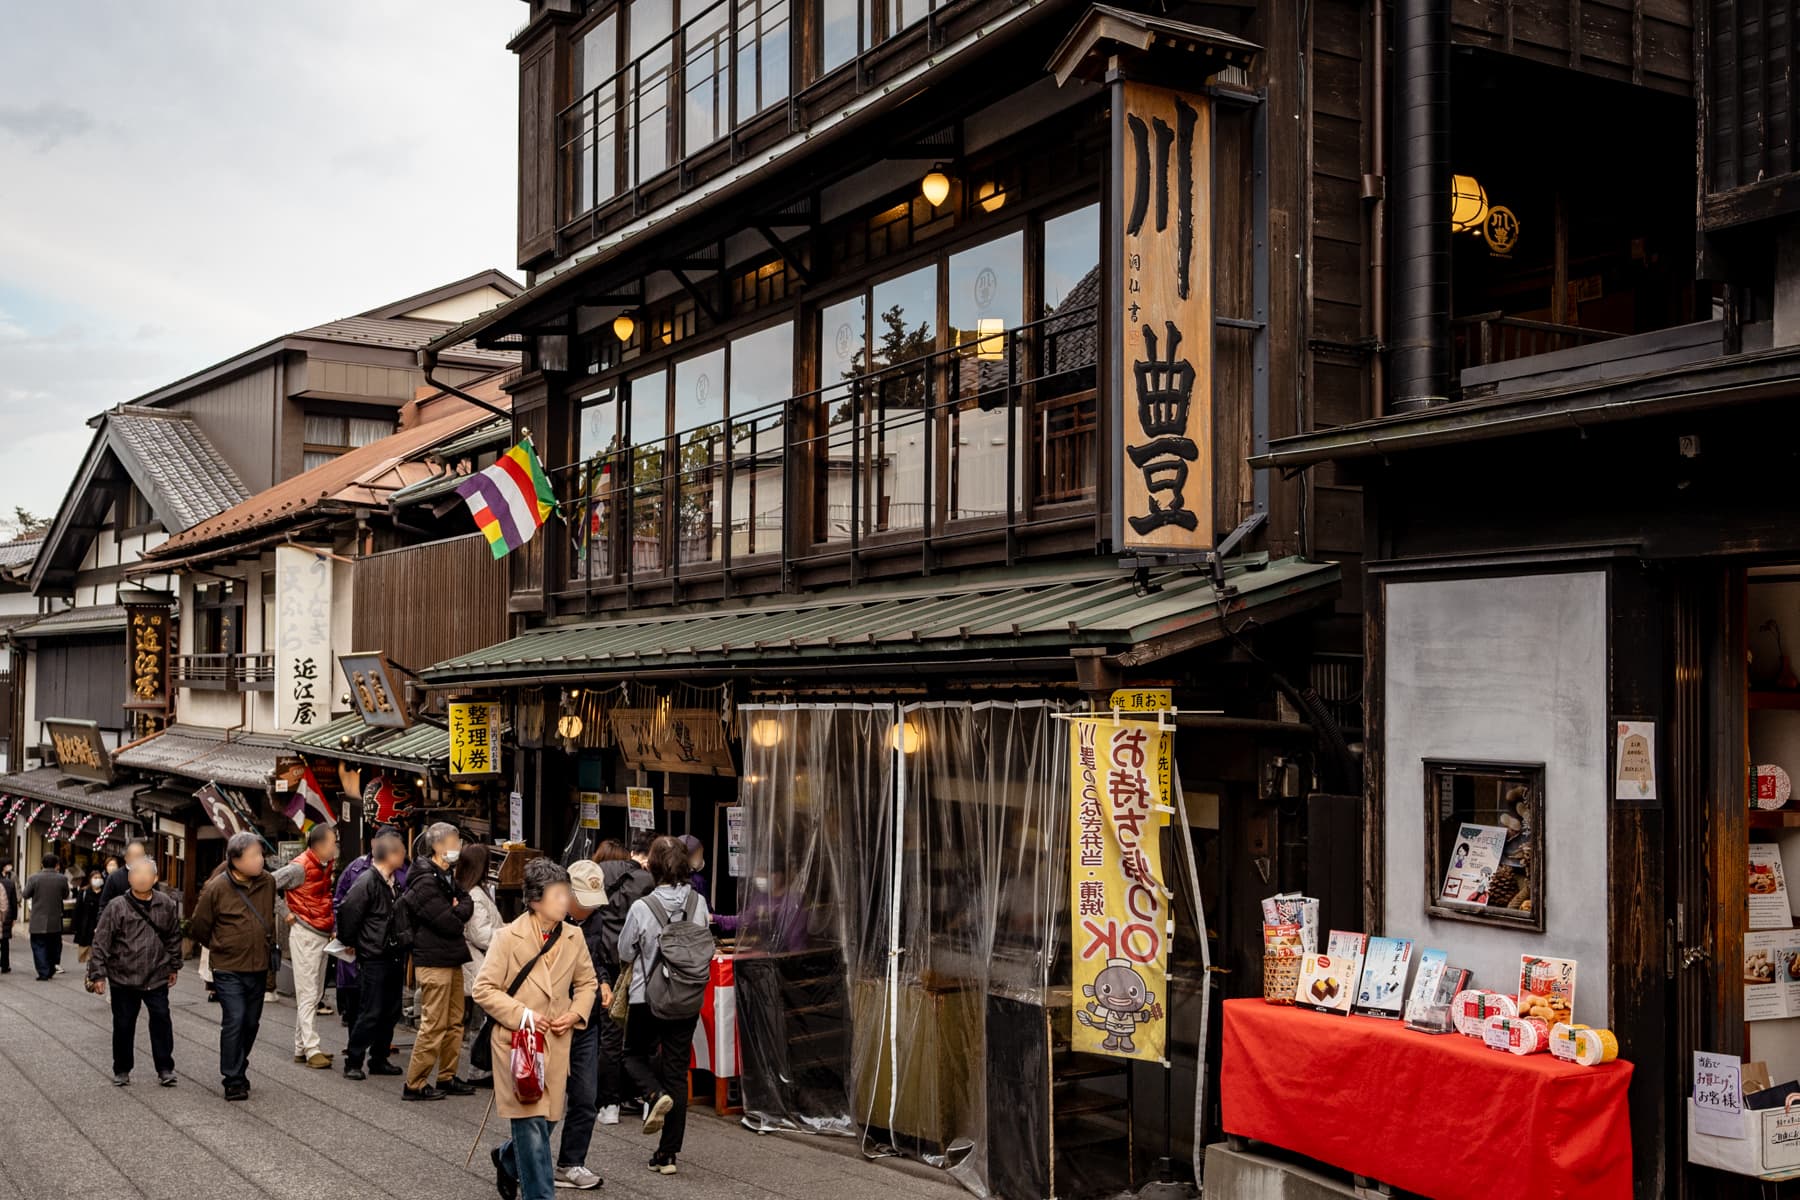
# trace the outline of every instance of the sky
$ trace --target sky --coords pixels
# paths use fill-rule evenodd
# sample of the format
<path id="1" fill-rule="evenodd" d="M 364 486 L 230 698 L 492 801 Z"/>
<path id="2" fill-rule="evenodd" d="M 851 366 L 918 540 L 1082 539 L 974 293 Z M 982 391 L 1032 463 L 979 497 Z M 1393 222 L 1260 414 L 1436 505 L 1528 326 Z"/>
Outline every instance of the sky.
<path id="1" fill-rule="evenodd" d="M 43 517 L 55 513 L 92 435 L 85 422 L 99 412 L 283 333 L 362 311 L 493 266 L 515 275 L 517 63 L 504 45 L 528 13 L 517 0 L 163 0 L 85 0 L 81 3 L 0 4 L 0 515 L 21 506 Z"/>

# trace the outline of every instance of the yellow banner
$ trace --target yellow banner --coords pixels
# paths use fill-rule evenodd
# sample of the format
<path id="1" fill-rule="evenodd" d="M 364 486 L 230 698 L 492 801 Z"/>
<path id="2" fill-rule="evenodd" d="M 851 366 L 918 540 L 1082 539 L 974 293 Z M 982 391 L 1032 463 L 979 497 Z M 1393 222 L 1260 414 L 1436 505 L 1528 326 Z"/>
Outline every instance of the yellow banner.
<path id="1" fill-rule="evenodd" d="M 1073 1050 L 1156 1062 L 1166 1059 L 1166 984 L 1168 945 L 1172 920 L 1161 862 L 1161 831 L 1167 823 L 1172 767 L 1172 733 L 1148 722 L 1079 718 L 1072 721 L 1071 912 L 1073 939 Z"/>
<path id="2" fill-rule="evenodd" d="M 499 702 L 453 701 L 448 706 L 448 729 L 450 741 L 450 776 L 454 779 L 492 777 L 501 773 L 501 734 L 502 708 Z"/>

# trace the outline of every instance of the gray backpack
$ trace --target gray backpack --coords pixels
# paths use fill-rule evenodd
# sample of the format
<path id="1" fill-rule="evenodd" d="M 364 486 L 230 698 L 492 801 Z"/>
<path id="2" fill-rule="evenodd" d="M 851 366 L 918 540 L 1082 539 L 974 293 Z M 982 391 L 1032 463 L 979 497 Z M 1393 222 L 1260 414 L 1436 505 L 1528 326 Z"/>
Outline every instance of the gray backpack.
<path id="1" fill-rule="evenodd" d="M 655 1017 L 667 1020 L 694 1018 L 700 1013 L 716 946 L 709 928 L 695 920 L 699 897 L 691 891 L 679 921 L 672 921 L 662 904 L 652 896 L 645 896 L 638 902 L 647 906 L 661 927 L 658 949 L 645 982 L 647 1001 Z"/>

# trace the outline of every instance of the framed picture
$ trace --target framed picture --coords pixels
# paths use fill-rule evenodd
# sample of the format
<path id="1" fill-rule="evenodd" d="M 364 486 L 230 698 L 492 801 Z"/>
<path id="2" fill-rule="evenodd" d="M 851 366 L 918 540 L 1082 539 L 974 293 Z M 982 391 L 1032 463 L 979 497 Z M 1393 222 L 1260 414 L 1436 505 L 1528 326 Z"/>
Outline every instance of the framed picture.
<path id="1" fill-rule="evenodd" d="M 1544 764 L 1424 759 L 1426 908 L 1431 916 L 1540 931 L 1545 928 Z"/>

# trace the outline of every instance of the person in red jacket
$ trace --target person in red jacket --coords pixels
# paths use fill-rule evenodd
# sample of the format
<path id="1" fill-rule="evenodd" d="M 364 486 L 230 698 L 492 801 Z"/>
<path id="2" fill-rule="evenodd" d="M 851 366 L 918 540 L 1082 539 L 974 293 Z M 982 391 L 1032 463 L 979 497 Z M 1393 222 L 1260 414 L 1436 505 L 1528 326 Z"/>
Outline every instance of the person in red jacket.
<path id="1" fill-rule="evenodd" d="M 294 1039 L 295 1061 L 314 1069 L 328 1069 L 334 1064 L 331 1055 L 322 1052 L 315 1022 L 324 988 L 328 959 L 323 951 L 334 935 L 333 870 L 339 847 L 334 826 L 320 823 L 307 832 L 307 848 L 290 863 L 274 873 L 275 886 L 284 893 L 289 916 L 289 953 L 294 976 L 296 1012 Z"/>

